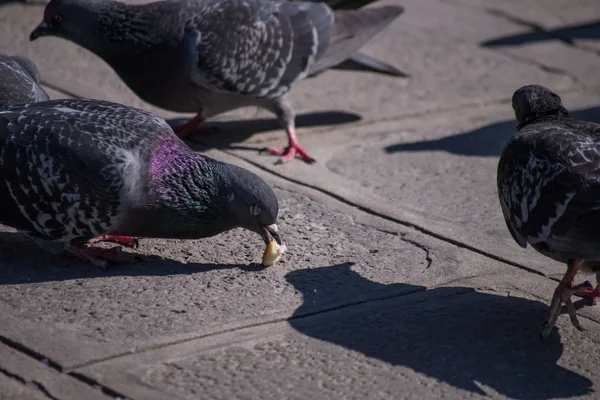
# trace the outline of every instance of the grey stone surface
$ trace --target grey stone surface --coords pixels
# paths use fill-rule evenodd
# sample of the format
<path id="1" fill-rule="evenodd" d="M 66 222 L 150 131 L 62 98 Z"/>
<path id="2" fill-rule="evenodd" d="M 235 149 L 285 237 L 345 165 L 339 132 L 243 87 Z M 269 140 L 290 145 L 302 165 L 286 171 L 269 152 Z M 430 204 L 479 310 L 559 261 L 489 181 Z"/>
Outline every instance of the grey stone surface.
<path id="1" fill-rule="evenodd" d="M 538 343 L 536 334 L 545 305 L 522 295 L 475 292 L 467 287 L 451 286 L 367 303 L 321 314 L 311 318 L 298 318 L 285 322 L 250 328 L 201 341 L 195 341 L 91 366 L 80 371 L 113 385 L 132 397 L 152 399 L 168 397 L 190 399 L 205 396 L 216 399 L 269 397 L 301 399 L 312 398 L 332 399 L 395 398 L 419 399 L 456 398 L 511 398 L 515 399 L 582 398 L 592 393 L 592 382 L 599 378 L 593 362 L 588 357 L 600 338 L 598 325 L 585 321 L 589 330 L 585 336 L 570 335 L 559 343 L 556 332 L 551 344 L 545 346 Z M 353 273 L 347 285 L 380 286 Z M 289 282 L 295 283 L 297 271 L 285 276 Z M 305 291 L 305 303 L 317 295 Z M 322 272 L 335 274 L 336 267 L 327 267 Z"/>

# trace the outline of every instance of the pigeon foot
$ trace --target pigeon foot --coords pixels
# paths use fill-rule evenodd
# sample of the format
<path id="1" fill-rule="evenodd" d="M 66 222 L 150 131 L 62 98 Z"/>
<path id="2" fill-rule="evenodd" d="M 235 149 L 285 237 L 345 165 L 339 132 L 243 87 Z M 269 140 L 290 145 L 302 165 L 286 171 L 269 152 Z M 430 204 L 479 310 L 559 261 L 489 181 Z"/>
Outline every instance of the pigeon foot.
<path id="1" fill-rule="evenodd" d="M 566 306 L 571 322 L 576 329 L 583 332 L 583 328 L 577 318 L 575 307 L 571 299 L 572 295 L 585 293 L 587 291 L 592 289 L 592 284 L 587 281 L 572 287 L 566 285 L 561 282 L 555 291 L 551 303 L 549 316 L 541 335 L 540 340 L 547 338 L 555 325 L 558 318 L 561 312 L 561 305 L 563 302 Z"/>
<path id="2" fill-rule="evenodd" d="M 86 246 L 84 243 L 70 242 L 67 248 L 67 252 L 76 257 L 90 262 L 94 265 L 103 269 L 106 270 L 110 263 L 131 263 L 142 260 L 140 257 L 125 253 L 122 252 L 120 247 L 114 247 L 109 249 Z"/>
<path id="3" fill-rule="evenodd" d="M 274 164 L 283 164 L 288 162 L 295 158 L 296 154 L 304 161 L 309 164 L 315 163 L 317 161 L 311 157 L 302 147 L 298 142 L 296 138 L 295 130 L 293 128 L 286 130 L 288 137 L 289 143 L 287 147 L 283 148 L 269 147 L 261 149 L 259 153 L 265 151 L 271 154 L 282 156 Z"/>
<path id="4" fill-rule="evenodd" d="M 104 242 L 110 242 L 119 244 L 127 247 L 136 249 L 139 248 L 139 242 L 137 238 L 128 236 L 123 236 L 103 235 L 89 240 L 88 243 L 89 244 Z"/>

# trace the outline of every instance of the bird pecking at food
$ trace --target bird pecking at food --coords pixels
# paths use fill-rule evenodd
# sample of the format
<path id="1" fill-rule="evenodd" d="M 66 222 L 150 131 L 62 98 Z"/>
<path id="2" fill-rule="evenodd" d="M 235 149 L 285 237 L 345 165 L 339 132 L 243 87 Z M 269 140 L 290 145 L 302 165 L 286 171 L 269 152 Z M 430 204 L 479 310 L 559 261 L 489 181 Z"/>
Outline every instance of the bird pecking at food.
<path id="1" fill-rule="evenodd" d="M 530 85 L 517 89 L 512 98 L 512 104 L 518 125 L 516 133 L 507 143 L 500 157 L 497 173 L 498 195 L 507 227 L 515 241 L 522 247 L 530 245 L 542 254 L 567 265 L 567 271 L 554 292 L 546 324 L 541 334 L 542 339 L 547 337 L 555 325 L 564 301 L 574 327 L 581 329 L 571 297 L 575 293 L 593 300 L 600 297 L 600 195 L 600 124 L 574 119 L 562 104 L 561 98 L 547 88 L 537 85 Z M 573 285 L 574 276 L 581 269 L 588 269 L 595 272 L 597 283 L 595 290 L 590 282 Z"/>
<path id="2" fill-rule="evenodd" d="M 56 100 L 22 105 L 11 105 L 0 109 L 0 223 L 25 231 L 38 238 L 64 242 L 69 253 L 104 268 L 111 262 L 129 262 L 134 260 L 133 255 L 120 252 L 120 246 L 109 249 L 89 246 L 98 242 L 114 242 L 131 247 L 137 247 L 137 237 L 191 239 L 208 237 L 239 227 L 258 233 L 270 248 L 273 240 L 282 245 L 276 222 L 278 214 L 278 200 L 270 186 L 258 176 L 243 168 L 218 161 L 193 151 L 175 135 L 163 119 L 145 111 L 105 101 L 85 100 Z"/>

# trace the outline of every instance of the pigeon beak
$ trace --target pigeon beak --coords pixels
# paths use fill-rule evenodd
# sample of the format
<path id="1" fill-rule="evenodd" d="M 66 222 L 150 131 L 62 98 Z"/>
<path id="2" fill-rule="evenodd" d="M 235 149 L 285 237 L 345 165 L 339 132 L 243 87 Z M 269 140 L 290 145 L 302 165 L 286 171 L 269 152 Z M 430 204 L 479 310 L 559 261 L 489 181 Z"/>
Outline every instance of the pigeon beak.
<path id="1" fill-rule="evenodd" d="M 271 242 L 270 241 L 274 239 L 280 245 L 282 245 L 282 240 L 279 234 L 278 233 L 278 228 L 276 224 L 274 224 L 267 226 L 262 226 L 261 224 L 263 239 L 267 245 Z"/>
<path id="2" fill-rule="evenodd" d="M 39 37 L 42 36 L 46 35 L 49 31 L 49 26 L 46 22 L 42 21 L 31 33 L 29 39 L 31 41 L 33 41 Z"/>

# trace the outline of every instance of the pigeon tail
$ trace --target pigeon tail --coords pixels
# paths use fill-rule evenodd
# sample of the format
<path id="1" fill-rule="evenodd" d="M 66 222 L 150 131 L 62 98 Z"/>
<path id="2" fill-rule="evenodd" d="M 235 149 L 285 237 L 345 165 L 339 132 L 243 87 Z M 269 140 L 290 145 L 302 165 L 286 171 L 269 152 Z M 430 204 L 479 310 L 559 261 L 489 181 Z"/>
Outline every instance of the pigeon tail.
<path id="1" fill-rule="evenodd" d="M 344 10 L 335 12 L 335 19 L 330 42 L 327 52 L 315 62 L 310 71 L 310 75 L 336 65 L 348 59 L 362 46 L 404 12 L 404 8 L 400 6 L 384 6 L 381 7 L 357 10 Z"/>

